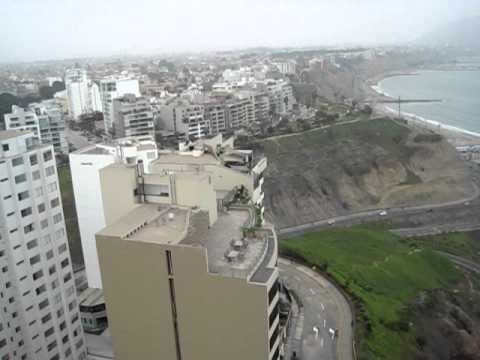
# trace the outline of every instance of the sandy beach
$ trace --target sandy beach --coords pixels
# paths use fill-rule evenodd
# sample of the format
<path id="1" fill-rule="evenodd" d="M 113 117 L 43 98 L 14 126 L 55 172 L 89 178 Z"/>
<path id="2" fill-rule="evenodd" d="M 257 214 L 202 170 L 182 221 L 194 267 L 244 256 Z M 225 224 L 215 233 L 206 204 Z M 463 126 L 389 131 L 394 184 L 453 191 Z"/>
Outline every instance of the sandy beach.
<path id="1" fill-rule="evenodd" d="M 457 146 L 480 145 L 480 134 L 440 123 L 434 120 L 426 119 L 420 116 L 411 113 L 401 112 L 400 114 L 401 118 L 407 121 L 409 125 L 415 128 L 432 131 L 445 137 L 452 145 Z M 385 74 L 382 76 L 378 76 L 368 81 L 369 89 L 369 93 L 372 94 L 375 100 L 388 99 L 394 99 L 381 90 L 379 86 L 380 81 L 388 77 L 403 75 L 415 75 L 415 71 L 409 71 Z M 394 104 L 376 103 L 373 107 L 376 114 L 391 117 L 399 117 L 398 111 L 393 108 Z"/>

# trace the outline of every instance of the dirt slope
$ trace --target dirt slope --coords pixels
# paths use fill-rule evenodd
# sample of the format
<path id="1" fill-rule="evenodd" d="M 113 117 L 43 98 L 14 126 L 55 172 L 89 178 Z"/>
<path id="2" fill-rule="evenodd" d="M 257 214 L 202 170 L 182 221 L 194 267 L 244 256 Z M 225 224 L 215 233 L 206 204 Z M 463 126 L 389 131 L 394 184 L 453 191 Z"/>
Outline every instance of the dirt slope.
<path id="1" fill-rule="evenodd" d="M 465 162 L 460 160 L 454 148 L 444 139 L 430 134 L 422 136 L 406 127 L 389 119 L 382 118 L 284 137 L 263 140 L 259 145 L 269 161 L 265 184 L 267 215 L 277 226 L 282 227 L 300 224 L 360 209 L 386 207 L 396 205 L 407 205 L 444 202 L 467 196 L 473 192 Z"/>

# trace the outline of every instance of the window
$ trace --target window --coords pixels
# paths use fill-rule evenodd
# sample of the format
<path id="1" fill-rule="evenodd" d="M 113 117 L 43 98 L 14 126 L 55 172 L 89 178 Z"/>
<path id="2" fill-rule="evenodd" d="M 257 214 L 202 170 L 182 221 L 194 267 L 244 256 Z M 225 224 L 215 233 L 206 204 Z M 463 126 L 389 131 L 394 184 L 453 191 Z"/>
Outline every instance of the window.
<path id="1" fill-rule="evenodd" d="M 50 336 L 54 333 L 54 327 L 51 327 L 45 331 L 44 334 L 44 335 L 46 338 Z"/>
<path id="2" fill-rule="evenodd" d="M 55 172 L 54 166 L 50 166 L 46 168 L 45 171 L 46 176 L 50 176 L 54 174 Z"/>
<path id="3" fill-rule="evenodd" d="M 56 240 L 60 239 L 61 238 L 65 235 L 65 230 L 62 228 L 60 229 L 55 232 L 55 236 Z"/>
<path id="4" fill-rule="evenodd" d="M 40 310 L 41 310 L 48 306 L 49 305 L 49 301 L 48 299 L 44 299 L 43 301 L 38 304 L 40 305 L 38 305 Z"/>
<path id="5" fill-rule="evenodd" d="M 59 198 L 54 198 L 56 199 L 51 200 L 51 208 L 55 208 L 55 207 L 59 206 L 60 200 L 59 202 Z"/>
<path id="6" fill-rule="evenodd" d="M 20 174 L 16 176 L 15 177 L 14 179 L 16 184 L 18 184 L 22 183 L 26 181 L 26 175 L 24 174 Z"/>
<path id="7" fill-rule="evenodd" d="M 65 329 L 66 329 L 66 324 L 64 320 L 62 323 L 60 323 L 59 327 L 61 331 Z"/>
<path id="8" fill-rule="evenodd" d="M 42 276 L 43 278 L 43 270 L 40 270 L 36 271 L 34 274 L 33 272 L 32 278 L 33 276 L 33 280 L 37 280 L 41 278 Z"/>
<path id="9" fill-rule="evenodd" d="M 46 315 L 41 318 L 42 323 L 44 324 L 49 321 L 51 320 L 51 315 L 50 313 Z"/>
<path id="10" fill-rule="evenodd" d="M 22 157 L 20 157 L 12 159 L 12 167 L 15 167 L 23 164 L 24 162 Z"/>
<path id="11" fill-rule="evenodd" d="M 49 275 L 53 275 L 56 271 L 56 269 L 55 265 L 54 265 L 50 267 L 49 270 Z"/>
<path id="12" fill-rule="evenodd" d="M 57 184 L 58 183 L 54 182 L 47 185 L 47 190 L 49 193 L 54 191 L 57 190 Z"/>
<path id="13" fill-rule="evenodd" d="M 62 215 L 60 214 L 56 214 L 55 216 L 54 214 L 53 220 L 55 224 L 57 224 L 62 221 Z"/>
<path id="14" fill-rule="evenodd" d="M 66 335 L 62 338 L 62 343 L 65 344 L 69 341 L 69 337 L 68 334 Z"/>
<path id="15" fill-rule="evenodd" d="M 9 151 L 9 145 L 7 144 L 2 144 L 2 147 L 3 151 Z"/>
<path id="16" fill-rule="evenodd" d="M 46 229 L 44 228 L 48 227 L 48 219 L 44 219 L 40 222 L 41 228 L 42 229 Z"/>
<path id="17" fill-rule="evenodd" d="M 44 203 L 40 203 L 42 204 L 39 204 L 37 208 L 39 213 L 41 213 L 45 211 L 45 207 L 46 208 Z"/>
<path id="18" fill-rule="evenodd" d="M 26 208 L 21 210 L 21 216 L 24 217 L 28 216 L 32 214 L 32 208 L 30 207 Z"/>
<path id="19" fill-rule="evenodd" d="M 52 160 L 53 156 L 52 157 L 52 152 L 50 151 L 46 152 L 45 153 L 44 151 L 43 156 L 44 161 L 48 161 Z"/>
<path id="20" fill-rule="evenodd" d="M 36 180 L 40 179 L 40 171 L 38 170 L 36 170 L 32 172 L 32 176 L 33 180 Z"/>
<path id="21" fill-rule="evenodd" d="M 30 163 L 32 166 L 38 164 L 38 159 L 36 154 L 34 154 L 29 157 Z"/>
<path id="22" fill-rule="evenodd" d="M 59 254 L 60 254 L 64 253 L 67 249 L 67 247 L 66 243 L 63 244 L 58 247 Z"/>
<path id="23" fill-rule="evenodd" d="M 19 201 L 24 200 L 28 198 L 29 198 L 29 193 L 28 191 L 24 191 L 19 193 L 18 194 L 17 196 Z"/>
<path id="24" fill-rule="evenodd" d="M 64 314 L 64 310 L 63 308 L 59 308 L 61 309 L 57 310 L 57 318 L 61 318 Z"/>
<path id="25" fill-rule="evenodd" d="M 36 197 L 42 196 L 43 194 L 43 189 L 42 187 L 38 187 L 35 189 L 35 193 Z"/>
<path id="26" fill-rule="evenodd" d="M 33 265 L 39 262 L 40 262 L 40 255 L 36 255 L 31 258 L 30 259 L 30 265 Z"/>
<path id="27" fill-rule="evenodd" d="M 34 225 L 35 224 L 32 223 L 28 224 L 28 225 L 24 227 L 24 233 L 27 234 L 33 231 L 34 229 Z"/>
<path id="28" fill-rule="evenodd" d="M 54 341 L 53 341 L 47 345 L 47 350 L 50 351 L 54 349 L 55 347 L 56 349 L 57 343 L 55 339 Z"/>
<path id="29" fill-rule="evenodd" d="M 37 288 L 36 288 L 35 292 L 36 290 L 36 295 L 39 295 L 45 292 L 46 291 L 46 287 L 44 284 L 42 285 Z M 43 320 L 42 318 L 42 322 L 44 322 Z"/>
<path id="30" fill-rule="evenodd" d="M 57 279 L 55 280 L 51 283 L 52 289 L 56 289 L 59 285 L 59 280 Z"/>
<path id="31" fill-rule="evenodd" d="M 53 258 L 53 250 L 48 250 L 46 254 L 47 260 L 51 260 L 49 259 Z"/>
<path id="32" fill-rule="evenodd" d="M 38 240 L 36 239 L 34 239 L 26 243 L 27 246 L 27 249 L 31 249 L 37 246 L 38 246 Z"/>
<path id="33" fill-rule="evenodd" d="M 69 264 L 69 259 L 67 258 L 65 259 L 61 262 L 61 267 L 64 268 L 68 266 Z"/>
<path id="34" fill-rule="evenodd" d="M 72 276 L 70 272 L 64 276 L 64 283 L 67 283 L 70 279 L 71 281 Z"/>

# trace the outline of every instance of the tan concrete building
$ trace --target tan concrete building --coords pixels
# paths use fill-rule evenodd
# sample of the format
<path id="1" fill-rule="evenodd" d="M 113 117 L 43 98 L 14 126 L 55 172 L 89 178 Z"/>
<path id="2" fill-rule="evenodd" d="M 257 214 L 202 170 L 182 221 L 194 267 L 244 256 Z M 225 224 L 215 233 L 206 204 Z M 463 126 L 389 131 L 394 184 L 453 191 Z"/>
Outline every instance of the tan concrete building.
<path id="1" fill-rule="evenodd" d="M 155 173 L 164 173 L 173 172 L 177 173 L 188 172 L 200 172 L 210 175 L 220 208 L 223 207 L 221 203 L 227 201 L 233 190 L 243 186 L 247 191 L 249 200 L 263 212 L 264 210 L 263 204 L 264 194 L 263 190 L 264 172 L 267 166 L 267 159 L 263 157 L 256 158 L 252 150 L 235 149 L 234 144 L 234 138 L 232 137 L 224 141 L 221 133 L 208 139 L 200 139 L 191 144 L 181 144 L 179 151 L 160 151 L 158 159 L 150 163 L 150 172 Z"/>
<path id="2" fill-rule="evenodd" d="M 154 163 L 149 174 L 143 174 L 141 168 L 122 164 L 113 164 L 101 170 L 102 193 L 107 227 L 97 233 L 97 245 L 111 334 L 116 360 L 140 359 L 145 360 L 211 360 L 278 359 L 280 351 L 279 317 L 278 300 L 277 239 L 272 226 L 257 227 L 256 212 L 252 205 L 230 206 L 229 210 L 218 209 L 218 194 L 213 176 L 215 171 L 193 172 L 186 168 L 176 172 L 156 172 Z"/>

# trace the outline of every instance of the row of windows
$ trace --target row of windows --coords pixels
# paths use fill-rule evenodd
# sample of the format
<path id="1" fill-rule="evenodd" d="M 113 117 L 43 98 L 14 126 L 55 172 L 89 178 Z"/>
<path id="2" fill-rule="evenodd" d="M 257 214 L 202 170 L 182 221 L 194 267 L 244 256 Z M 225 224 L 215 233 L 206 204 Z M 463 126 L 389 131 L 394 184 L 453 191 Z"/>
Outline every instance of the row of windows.
<path id="1" fill-rule="evenodd" d="M 27 178 L 25 173 L 21 173 L 23 174 L 16 175 L 14 178 L 15 184 L 20 184 L 26 182 Z M 47 177 L 52 175 L 56 172 L 54 166 L 48 166 L 50 167 L 45 168 L 45 174 Z M 33 180 L 37 180 L 40 178 L 40 174 L 38 170 L 32 172 L 32 176 Z M 2 181 L 6 181 L 3 178 Z"/>

